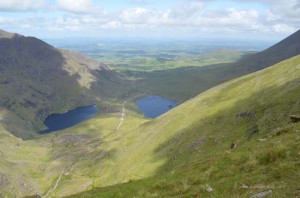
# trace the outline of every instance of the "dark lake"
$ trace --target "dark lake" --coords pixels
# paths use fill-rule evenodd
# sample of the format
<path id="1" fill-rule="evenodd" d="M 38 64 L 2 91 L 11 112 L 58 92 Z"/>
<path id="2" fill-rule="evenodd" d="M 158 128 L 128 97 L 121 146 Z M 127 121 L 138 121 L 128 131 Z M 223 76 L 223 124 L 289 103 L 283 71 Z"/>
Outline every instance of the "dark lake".
<path id="1" fill-rule="evenodd" d="M 145 117 L 151 118 L 155 118 L 163 114 L 176 106 L 176 102 L 163 97 L 157 96 L 148 96 L 141 98 L 136 101 L 136 104 L 141 111 L 143 112 Z"/>
<path id="2" fill-rule="evenodd" d="M 44 122 L 45 126 L 49 127 L 47 129 L 39 132 L 39 134 L 44 134 L 68 128 L 88 119 L 97 113 L 98 109 L 97 109 L 96 105 L 91 105 L 89 106 L 79 107 L 62 114 L 52 114 L 47 117 Z"/>

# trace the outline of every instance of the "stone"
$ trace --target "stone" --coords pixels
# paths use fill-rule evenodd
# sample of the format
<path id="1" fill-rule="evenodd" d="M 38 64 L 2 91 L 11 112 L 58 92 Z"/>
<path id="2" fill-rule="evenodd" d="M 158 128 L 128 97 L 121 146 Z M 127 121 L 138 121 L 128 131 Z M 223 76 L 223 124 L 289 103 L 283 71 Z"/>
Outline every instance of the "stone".
<path id="1" fill-rule="evenodd" d="M 246 189 L 247 189 L 249 188 L 250 187 L 244 184 L 242 184 L 241 188 Z"/>
<path id="2" fill-rule="evenodd" d="M 202 138 L 198 139 L 195 143 L 194 141 L 191 145 L 190 143 L 190 149 L 194 149 L 200 145 L 208 141 L 208 138 Z"/>
<path id="3" fill-rule="evenodd" d="M 258 139 L 260 142 L 264 142 L 268 140 L 265 138 L 260 138 Z"/>
<path id="4" fill-rule="evenodd" d="M 237 118 L 243 118 L 252 117 L 254 114 L 248 111 L 243 111 L 245 112 L 241 112 L 237 114 Z"/>
<path id="5" fill-rule="evenodd" d="M 213 191 L 212 187 L 208 186 L 207 185 L 206 191 L 208 192 L 212 192 Z"/>
<path id="6" fill-rule="evenodd" d="M 265 191 L 254 194 L 249 197 L 251 198 L 263 198 L 267 196 L 272 194 L 272 190 L 267 190 L 269 191 Z"/>

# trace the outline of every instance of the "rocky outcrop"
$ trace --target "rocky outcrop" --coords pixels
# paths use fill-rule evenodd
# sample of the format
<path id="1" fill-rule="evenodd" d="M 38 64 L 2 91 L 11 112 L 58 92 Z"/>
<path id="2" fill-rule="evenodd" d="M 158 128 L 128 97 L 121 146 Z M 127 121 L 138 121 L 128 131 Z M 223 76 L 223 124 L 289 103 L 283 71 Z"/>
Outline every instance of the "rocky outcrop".
<path id="1" fill-rule="evenodd" d="M 300 120 L 300 116 L 294 115 L 290 115 L 291 122 L 294 123 L 299 122 Z"/>

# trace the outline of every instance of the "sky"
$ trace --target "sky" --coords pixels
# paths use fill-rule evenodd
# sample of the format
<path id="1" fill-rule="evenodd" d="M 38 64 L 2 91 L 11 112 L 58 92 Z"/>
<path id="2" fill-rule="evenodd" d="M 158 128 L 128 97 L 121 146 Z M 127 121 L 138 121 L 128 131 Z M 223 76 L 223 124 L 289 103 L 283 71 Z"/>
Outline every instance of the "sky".
<path id="1" fill-rule="evenodd" d="M 283 38 L 292 33 L 298 30 L 300 23 L 300 0 L 0 0 L 0 29 L 12 32 L 43 38 L 72 37 L 136 37 L 149 38 L 153 37 L 180 38 L 235 38 L 258 39 L 274 39 Z"/>

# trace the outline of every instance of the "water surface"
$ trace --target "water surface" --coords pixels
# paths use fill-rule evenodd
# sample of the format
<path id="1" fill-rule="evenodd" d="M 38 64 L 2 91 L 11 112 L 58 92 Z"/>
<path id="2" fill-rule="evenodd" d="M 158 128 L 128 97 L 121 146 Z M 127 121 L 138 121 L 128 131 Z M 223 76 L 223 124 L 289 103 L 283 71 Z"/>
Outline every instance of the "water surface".
<path id="1" fill-rule="evenodd" d="M 96 105 L 91 105 L 89 106 L 85 106 L 74 109 L 62 114 L 52 114 L 47 117 L 44 122 L 45 126 L 49 127 L 48 128 L 48 129 L 38 132 L 41 134 L 51 133 L 52 132 L 68 128 L 88 119 L 97 113 L 98 109 L 97 109 Z"/>
<path id="2" fill-rule="evenodd" d="M 145 117 L 151 118 L 155 118 L 163 114 L 176 106 L 176 102 L 172 100 L 159 96 L 148 96 L 141 98 L 136 101 L 136 104 L 141 111 L 143 112 Z"/>

